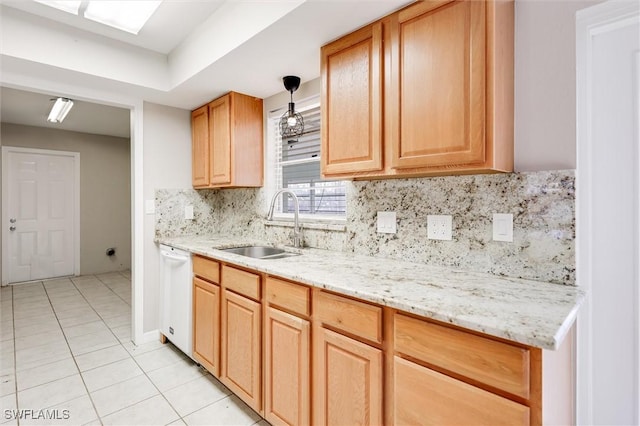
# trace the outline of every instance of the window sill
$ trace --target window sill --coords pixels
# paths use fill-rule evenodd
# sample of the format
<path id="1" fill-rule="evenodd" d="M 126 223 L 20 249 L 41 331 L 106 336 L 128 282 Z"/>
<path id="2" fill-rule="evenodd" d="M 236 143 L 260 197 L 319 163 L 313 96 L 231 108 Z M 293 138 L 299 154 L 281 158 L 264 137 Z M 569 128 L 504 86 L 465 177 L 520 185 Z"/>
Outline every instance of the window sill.
<path id="1" fill-rule="evenodd" d="M 341 232 L 346 232 L 346 224 L 344 221 L 334 220 L 323 222 L 305 222 L 303 218 L 300 222 L 303 229 L 319 230 Z M 265 224 L 267 226 L 294 227 L 294 223 L 292 219 L 282 218 L 284 219 L 270 220 L 266 221 Z"/>

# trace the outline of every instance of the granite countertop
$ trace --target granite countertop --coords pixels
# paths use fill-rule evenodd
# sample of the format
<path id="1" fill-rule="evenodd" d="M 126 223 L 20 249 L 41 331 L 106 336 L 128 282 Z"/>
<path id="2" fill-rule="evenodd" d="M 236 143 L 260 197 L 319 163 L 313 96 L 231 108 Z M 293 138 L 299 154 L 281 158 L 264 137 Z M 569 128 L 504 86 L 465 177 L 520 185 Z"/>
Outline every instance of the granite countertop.
<path id="1" fill-rule="evenodd" d="M 157 242 L 216 259 L 375 303 L 535 347 L 554 350 L 558 348 L 575 319 L 578 309 L 584 298 L 584 292 L 577 287 L 477 273 L 402 261 L 317 249 L 285 249 L 303 253 L 299 256 L 280 259 L 261 260 L 225 252 L 218 249 L 249 245 L 273 245 L 259 240 L 216 235 L 167 238 L 158 238 Z"/>

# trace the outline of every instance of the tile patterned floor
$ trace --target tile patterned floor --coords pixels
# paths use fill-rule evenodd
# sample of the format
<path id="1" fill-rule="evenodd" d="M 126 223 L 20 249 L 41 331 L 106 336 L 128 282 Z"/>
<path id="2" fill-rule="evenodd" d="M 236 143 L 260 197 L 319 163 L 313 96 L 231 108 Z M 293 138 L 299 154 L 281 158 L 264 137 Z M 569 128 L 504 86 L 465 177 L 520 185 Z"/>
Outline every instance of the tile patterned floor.
<path id="1" fill-rule="evenodd" d="M 215 425 L 269 425 L 207 372 L 170 344 L 155 342 L 137 346 L 130 341 L 131 315 L 130 299 L 131 294 L 130 273 L 115 273 L 58 279 L 0 288 L 0 425 Z M 21 413 L 24 418 L 16 419 L 15 412 Z M 50 415 L 55 418 L 36 418 Z"/>

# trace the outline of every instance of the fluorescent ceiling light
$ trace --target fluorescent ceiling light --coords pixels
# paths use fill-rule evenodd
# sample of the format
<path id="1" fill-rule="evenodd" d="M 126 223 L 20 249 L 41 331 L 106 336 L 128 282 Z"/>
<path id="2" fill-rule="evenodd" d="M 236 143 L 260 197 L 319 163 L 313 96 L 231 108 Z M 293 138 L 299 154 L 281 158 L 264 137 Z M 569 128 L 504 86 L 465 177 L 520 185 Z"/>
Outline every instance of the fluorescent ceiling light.
<path id="1" fill-rule="evenodd" d="M 84 13 L 84 17 L 116 28 L 130 33 L 137 34 L 160 5 L 161 1 L 157 1 L 145 0 L 141 1 L 137 0 L 121 1 L 111 0 L 113 1 L 90 1 Z"/>
<path id="2" fill-rule="evenodd" d="M 60 10 L 77 15 L 82 2 L 81 0 L 34 0 L 37 2 Z"/>
<path id="3" fill-rule="evenodd" d="M 51 110 L 47 120 L 52 123 L 61 123 L 65 118 L 71 109 L 73 105 L 73 101 L 71 99 L 59 97 L 54 104 Z"/>

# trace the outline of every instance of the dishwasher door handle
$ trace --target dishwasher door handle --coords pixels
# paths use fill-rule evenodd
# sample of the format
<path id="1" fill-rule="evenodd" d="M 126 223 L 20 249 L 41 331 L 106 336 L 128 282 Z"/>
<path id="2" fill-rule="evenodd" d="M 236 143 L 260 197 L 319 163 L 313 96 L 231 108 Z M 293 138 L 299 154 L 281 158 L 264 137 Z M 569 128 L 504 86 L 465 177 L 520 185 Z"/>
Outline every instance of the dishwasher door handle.
<path id="1" fill-rule="evenodd" d="M 184 262 L 188 261 L 188 257 L 186 256 L 174 255 L 170 253 L 166 252 L 161 252 L 161 255 L 164 257 L 175 261 Z"/>

